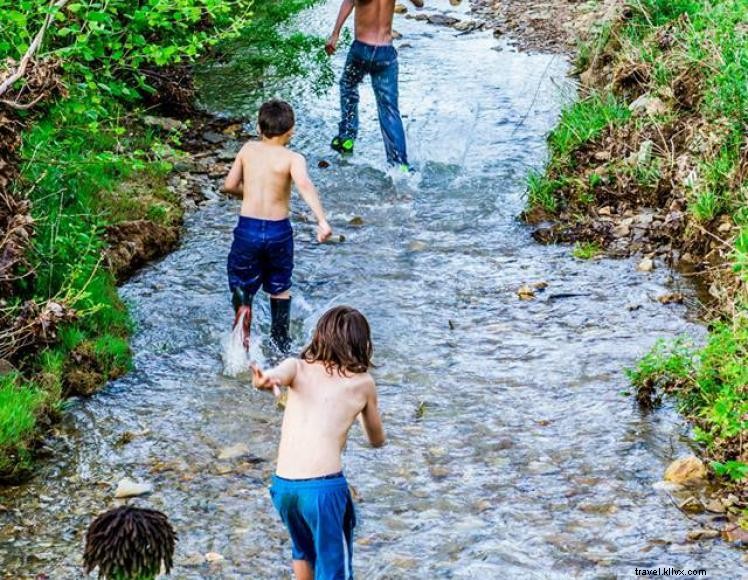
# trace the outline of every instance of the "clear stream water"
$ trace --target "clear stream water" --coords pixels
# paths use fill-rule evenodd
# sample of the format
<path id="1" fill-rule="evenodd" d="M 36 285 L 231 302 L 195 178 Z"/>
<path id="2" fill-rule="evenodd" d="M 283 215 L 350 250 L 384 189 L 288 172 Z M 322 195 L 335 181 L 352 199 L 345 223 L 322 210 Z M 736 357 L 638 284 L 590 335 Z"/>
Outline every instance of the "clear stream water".
<path id="1" fill-rule="evenodd" d="M 363 310 L 373 324 L 379 389 L 390 444 L 379 451 L 367 448 L 356 425 L 344 459 L 347 472 L 360 497 L 355 566 L 359 578 L 635 578 L 634 567 L 704 568 L 714 579 L 741 576 L 741 553 L 720 542 L 687 543 L 685 534 L 696 526 L 654 488 L 670 459 L 687 451 L 685 428 L 670 408 L 645 416 L 622 392 L 628 387 L 622 371 L 659 338 L 700 331 L 680 306 L 661 306 L 655 297 L 674 288 L 668 272 L 636 273 L 634 261 L 577 262 L 568 247 L 540 247 L 515 217 L 523 207 L 523 181 L 529 168 L 543 165 L 546 132 L 553 126 L 565 94 L 567 64 L 560 56 L 519 54 L 484 33 L 459 36 L 453 30 L 399 18 L 402 104 L 413 160 L 420 171 L 420 183 L 397 184 L 382 170 L 383 152 L 370 88 L 363 89 L 361 138 L 355 158 L 341 163 L 326 148 L 337 118 L 337 89 L 320 98 L 290 85 L 277 91 L 294 99 L 300 121 L 294 146 L 308 156 L 337 233 L 346 235 L 343 243 L 321 246 L 312 241 L 312 225 L 298 222 L 293 317 L 298 346 L 307 338 L 319 314 L 333 304 L 348 303 Z M 89 400 L 74 401 L 54 443 L 55 453 L 26 486 L 1 491 L 0 567 L 8 577 L 79 578 L 83 534 L 93 515 L 114 505 L 113 488 L 125 476 L 154 484 L 154 494 L 135 502 L 166 511 L 179 533 L 176 578 L 288 578 L 289 543 L 267 497 L 281 417 L 272 397 L 253 391 L 245 381 L 222 377 L 221 340 L 232 320 L 224 273 L 237 204 L 220 198 L 189 217 L 182 248 L 140 273 L 122 289 L 139 327 L 133 341 L 136 370 Z M 203 78 L 205 102 L 226 112 L 252 115 L 257 101 L 242 88 L 245 84 L 218 66 Z M 302 15 L 304 28 L 325 33 L 337 7 L 333 3 Z M 223 461 L 216 458 L 222 447 L 246 443 L 252 456 Z M 534 301 L 519 301 L 515 292 L 523 283 L 548 282 Z M 268 332 L 267 301 L 259 298 L 254 336 Z M 224 556 L 217 564 L 199 563 L 208 551 Z M 363 227 L 347 225 L 352 216 L 362 216 Z M 317 169 L 319 159 L 331 160 L 331 168 Z M 259 337 L 252 353 L 263 360 Z M 127 431 L 136 435 L 127 445 L 120 440 Z"/>

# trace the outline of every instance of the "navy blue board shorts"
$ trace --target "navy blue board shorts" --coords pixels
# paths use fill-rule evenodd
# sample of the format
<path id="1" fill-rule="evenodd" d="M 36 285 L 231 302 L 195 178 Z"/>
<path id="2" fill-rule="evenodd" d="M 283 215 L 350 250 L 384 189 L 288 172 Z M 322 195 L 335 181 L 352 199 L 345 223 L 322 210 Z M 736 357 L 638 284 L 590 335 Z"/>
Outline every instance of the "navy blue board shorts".
<path id="1" fill-rule="evenodd" d="M 289 219 L 277 220 L 264 220 L 240 216 L 234 232 L 234 238 L 228 258 L 227 267 L 229 289 L 240 288 L 247 297 L 254 296 L 261 286 L 268 294 L 277 295 L 287 290 L 292 286 L 293 256 L 293 230 Z"/>
<path id="2" fill-rule="evenodd" d="M 324 477 L 308 479 L 287 479 L 274 475 L 270 491 L 273 503 L 290 534 L 292 545 L 292 556 L 294 560 L 307 560 L 314 568 L 314 580 L 353 580 L 352 560 L 353 532 L 355 525 L 355 512 L 347 481 L 342 472 Z"/>

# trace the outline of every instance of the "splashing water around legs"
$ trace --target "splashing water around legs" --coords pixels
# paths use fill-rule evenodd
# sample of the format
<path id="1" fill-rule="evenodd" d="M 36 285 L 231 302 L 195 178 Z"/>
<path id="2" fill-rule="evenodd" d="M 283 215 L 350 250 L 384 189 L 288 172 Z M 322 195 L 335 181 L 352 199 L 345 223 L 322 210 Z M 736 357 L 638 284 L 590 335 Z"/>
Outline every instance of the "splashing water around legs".
<path id="1" fill-rule="evenodd" d="M 236 311 L 236 315 L 232 331 L 225 336 L 223 342 L 222 354 L 223 364 L 223 375 L 230 377 L 235 377 L 240 374 L 248 371 L 248 355 L 250 343 L 250 329 L 252 317 L 252 311 L 250 306 L 245 305 L 239 307 Z"/>

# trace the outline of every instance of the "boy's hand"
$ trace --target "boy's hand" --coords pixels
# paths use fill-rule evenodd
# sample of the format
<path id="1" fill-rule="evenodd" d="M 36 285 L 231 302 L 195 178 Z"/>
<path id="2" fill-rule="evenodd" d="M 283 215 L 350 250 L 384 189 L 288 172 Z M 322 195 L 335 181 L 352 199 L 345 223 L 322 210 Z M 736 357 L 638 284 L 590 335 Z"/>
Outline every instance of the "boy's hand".
<path id="1" fill-rule="evenodd" d="M 336 50 L 339 37 L 337 34 L 332 34 L 327 40 L 325 47 L 325 50 L 328 56 L 332 56 Z"/>
<path id="2" fill-rule="evenodd" d="M 327 221 L 322 221 L 317 224 L 317 238 L 319 243 L 322 243 L 329 239 L 332 235 L 332 229 Z"/>
<path id="3" fill-rule="evenodd" d="M 266 376 L 257 365 L 253 363 L 251 366 L 252 370 L 252 378 L 253 386 L 258 389 L 272 389 L 276 398 L 280 396 L 280 382 L 278 379 Z"/>

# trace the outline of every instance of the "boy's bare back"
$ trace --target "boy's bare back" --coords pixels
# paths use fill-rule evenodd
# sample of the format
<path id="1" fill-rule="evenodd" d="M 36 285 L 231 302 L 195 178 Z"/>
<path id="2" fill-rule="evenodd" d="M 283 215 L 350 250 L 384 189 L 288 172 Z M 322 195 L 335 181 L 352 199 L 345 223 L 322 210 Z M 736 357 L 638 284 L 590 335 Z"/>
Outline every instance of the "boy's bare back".
<path id="1" fill-rule="evenodd" d="M 287 218 L 289 213 L 291 186 L 294 177 L 306 172 L 304 157 L 280 145 L 270 144 L 263 142 L 249 142 L 242 147 L 229 174 L 226 190 L 233 185 L 236 177 L 240 177 L 242 201 L 240 213 L 244 216 L 258 219 L 279 220 Z"/>

